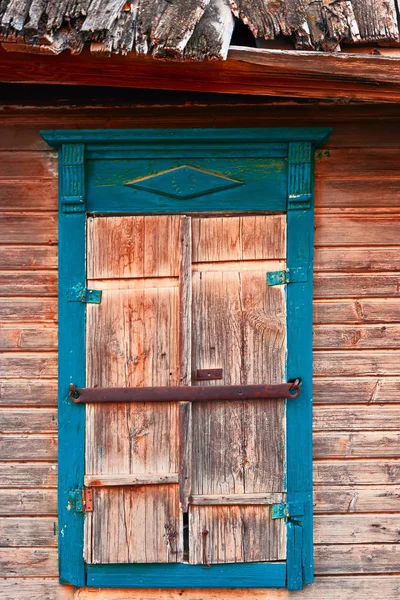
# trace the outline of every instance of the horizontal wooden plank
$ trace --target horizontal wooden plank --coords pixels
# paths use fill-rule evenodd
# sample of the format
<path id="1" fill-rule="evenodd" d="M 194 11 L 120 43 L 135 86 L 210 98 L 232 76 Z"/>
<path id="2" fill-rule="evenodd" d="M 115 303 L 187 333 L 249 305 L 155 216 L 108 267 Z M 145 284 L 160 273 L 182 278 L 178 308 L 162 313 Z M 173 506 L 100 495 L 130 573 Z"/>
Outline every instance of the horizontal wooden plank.
<path id="1" fill-rule="evenodd" d="M 364 207 L 371 208 L 376 208 L 381 210 L 385 207 L 391 207 L 398 210 L 398 196 L 400 181 L 397 173 L 394 178 L 390 172 L 384 175 L 378 176 L 358 177 L 357 173 L 354 169 L 348 177 L 343 177 L 327 178 L 322 175 L 317 174 L 315 181 L 315 204 L 317 209 L 324 208 L 360 208 Z"/>
<path id="2" fill-rule="evenodd" d="M 313 366 L 314 375 L 319 376 L 347 376 L 358 375 L 363 376 L 400 375 L 400 353 L 398 350 L 386 351 L 370 351 L 364 350 L 350 351 L 325 351 L 321 350 L 314 352 L 313 360 L 314 368 Z"/>
<path id="3" fill-rule="evenodd" d="M 336 430 L 345 431 L 364 430 L 377 431 L 382 430 L 389 431 L 400 430 L 400 405 L 381 405 L 355 406 L 346 405 L 342 406 L 328 406 L 324 405 L 315 407 L 313 413 L 313 427 L 314 431 L 329 431 Z"/>
<path id="4" fill-rule="evenodd" d="M 158 485 L 170 483 L 179 483 L 179 477 L 178 473 L 164 473 L 160 474 L 154 473 L 145 473 L 143 474 L 128 474 L 130 475 L 106 474 L 89 474 L 84 476 L 84 484 L 87 486 L 97 487 L 116 486 L 130 486 L 153 485 Z"/>
<path id="5" fill-rule="evenodd" d="M 315 301 L 313 305 L 314 323 L 319 324 L 348 323 L 400 323 L 400 298 L 380 299 L 360 299 L 355 300 L 319 301 Z M 373 293 L 372 289 L 369 293 Z"/>
<path id="6" fill-rule="evenodd" d="M 53 271 L 0 271 L 0 287 L 2 296 L 57 296 L 57 273 Z"/>
<path id="7" fill-rule="evenodd" d="M 322 484 L 330 486 L 335 485 L 400 485 L 400 460 L 375 460 L 371 459 L 367 460 L 327 460 L 314 462 L 314 484 Z"/>
<path id="8" fill-rule="evenodd" d="M 314 550 L 315 558 L 315 572 L 318 574 L 338 574 L 395 573 L 399 573 L 400 569 L 400 544 L 389 544 L 358 544 L 345 546 L 340 544 L 316 545 Z"/>
<path id="9" fill-rule="evenodd" d="M 53 408 L 0 408 L 0 433 L 52 433 L 57 431 L 57 411 Z"/>
<path id="10" fill-rule="evenodd" d="M 399 241 L 398 236 L 398 231 L 400 220 L 400 215 L 352 215 L 345 214 L 341 215 L 317 215 L 315 218 L 315 243 L 316 247 L 323 246 L 369 246 L 398 245 Z"/>
<path id="11" fill-rule="evenodd" d="M 228 505 L 270 505 L 284 502 L 286 497 L 285 494 L 279 493 L 271 493 L 269 494 L 259 493 L 253 494 L 236 494 L 214 495 L 191 495 L 189 498 L 189 504 L 203 506 Z"/>
<path id="12" fill-rule="evenodd" d="M 56 576 L 58 572 L 58 563 L 57 548 L 46 548 L 0 548 L 0 577 L 22 577 L 37 576 L 41 577 L 52 576 Z"/>
<path id="13" fill-rule="evenodd" d="M 50 515 L 55 516 L 57 513 L 57 491 L 52 489 L 35 490 L 25 489 L 0 489 L 0 515 L 4 516 L 27 515 Z"/>
<path id="14" fill-rule="evenodd" d="M 45 322 L 43 321 L 57 322 L 57 300 L 48 298 L 0 298 L 0 322 L 16 322 L 20 323 L 36 321 Z"/>
<path id="15" fill-rule="evenodd" d="M 69 587 L 60 585 L 57 578 L 45 578 L 47 579 L 36 578 L 18 579 L 14 578 L 12 579 L 4 579 L 0 581 L 0 592 L 2 600 L 73 600 L 73 595 L 66 596 L 62 588 Z"/>
<path id="16" fill-rule="evenodd" d="M 314 513 L 355 513 L 398 512 L 400 499 L 400 487 L 388 486 L 384 487 L 366 486 L 351 487 L 347 486 L 326 487 L 324 486 L 314 486 Z"/>
<path id="17" fill-rule="evenodd" d="M 313 399 L 314 403 L 329 404 L 338 403 L 336 404 L 379 403 L 399 403 L 400 399 L 400 378 L 382 378 L 372 377 L 368 378 L 350 377 L 340 379 L 334 378 L 322 378 L 314 379 L 313 384 Z"/>
<path id="18" fill-rule="evenodd" d="M 382 576 L 377 575 L 367 576 L 331 576 L 317 577 L 312 585 L 305 586 L 303 590 L 291 591 L 284 589 L 235 589 L 231 590 L 221 589 L 197 590 L 162 590 L 162 600 L 223 600 L 366 600 L 374 600 L 380 598 L 387 600 L 395 600 L 400 594 L 400 575 Z M 141 589 L 137 591 L 126 589 L 105 589 L 83 588 L 75 592 L 74 600 L 160 600 L 160 589 Z M 4 600 L 31 600 L 30 598 L 8 597 Z M 48 600 L 54 600 L 51 596 Z M 35 596 L 32 600 L 36 600 Z"/>
<path id="19" fill-rule="evenodd" d="M 4 351 L 17 350 L 57 350 L 57 328 L 55 324 L 41 324 L 31 325 L 0 325 L 0 350 Z"/>
<path id="20" fill-rule="evenodd" d="M 6 353 L 0 354 L 0 371 L 3 377 L 13 379 L 17 378 L 26 379 L 53 378 L 57 378 L 57 354 L 52 352 L 46 353 Z"/>
<path id="21" fill-rule="evenodd" d="M 370 431 L 364 432 L 329 432 L 325 431 L 313 434 L 313 451 L 315 459 L 359 458 L 357 457 L 374 458 L 400 458 L 400 433 L 387 431 L 383 432 Z M 399 422 L 394 424 L 399 430 Z"/>
<path id="22" fill-rule="evenodd" d="M 317 247 L 315 253 L 314 270 L 328 272 L 361 272 L 366 271 L 371 272 L 396 271 L 400 262 L 400 247 L 393 248 L 355 247 Z"/>
<path id="23" fill-rule="evenodd" d="M 344 274 L 340 273 L 316 273 L 314 279 L 314 298 L 318 299 L 327 298 L 346 298 L 375 297 L 400 297 L 400 273 L 348 273 Z"/>
<path id="24" fill-rule="evenodd" d="M 315 349 L 375 349 L 400 348 L 400 325 L 384 324 L 380 325 L 359 325 L 355 326 L 349 325 L 332 326 L 326 325 L 322 326 L 316 325 L 313 329 L 313 345 Z"/>
<path id="25" fill-rule="evenodd" d="M 184 600 L 289 600 L 293 598 L 301 600 L 338 600 L 337 594 L 340 589 L 340 600 L 370 600 L 380 593 L 382 598 L 393 599 L 397 597 L 397 593 L 400 589 L 400 576 L 383 576 L 373 575 L 356 577 L 346 576 L 331 576 L 317 577 L 314 584 L 306 586 L 300 591 L 294 591 L 271 589 L 238 589 L 232 590 L 220 589 L 198 590 L 184 590 Z M 137 594 L 134 590 L 122 589 L 115 590 L 111 589 L 103 590 L 91 588 L 83 588 L 75 592 L 74 600 L 160 600 L 160 591 L 156 589 L 142 589 Z M 182 590 L 163 590 L 162 600 L 179 600 L 182 596 Z M 21 600 L 28 600 L 24 596 Z"/>
<path id="26" fill-rule="evenodd" d="M 367 146 L 362 148 L 341 148 L 317 150 L 316 155 L 316 164 L 315 169 L 317 177 L 335 179 L 338 177 L 351 176 L 356 173 L 358 177 L 374 175 L 383 177 L 387 172 L 390 177 L 390 171 L 394 175 L 398 175 L 400 168 L 400 158 L 396 148 L 375 148 Z"/>
<path id="27" fill-rule="evenodd" d="M 2 245 L 0 248 L 0 269 L 24 269 L 28 270 L 45 269 L 57 269 L 57 247 L 53 245 L 41 246 L 12 246 Z"/>
<path id="28" fill-rule="evenodd" d="M 49 436 L 37 436 L 27 435 L 23 436 L 11 435 L 0 435 L 0 460 L 8 460 L 15 461 L 20 460 L 49 461 L 57 459 L 57 438 Z"/>
<path id="29" fill-rule="evenodd" d="M 0 188 L 0 210 L 13 211 L 27 211 L 31 210 L 36 211 L 57 211 L 57 178 L 45 179 L 23 179 L 18 178 L 13 180 L 2 180 Z"/>
<path id="30" fill-rule="evenodd" d="M 0 179 L 10 180 L 11 179 L 28 179 L 57 178 L 58 174 L 58 169 L 57 152 L 52 151 L 38 152 L 23 151 L 15 152 L 0 151 Z"/>
<path id="31" fill-rule="evenodd" d="M 54 517 L 26 517 L 22 518 L 16 517 L 0 517 L 0 548 L 9 547 L 24 547 L 57 546 L 57 524 Z"/>
<path id="32" fill-rule="evenodd" d="M 57 405 L 57 382 L 49 380 L 41 381 L 8 380 L 0 381 L 0 406 L 51 406 Z"/>
<path id="33" fill-rule="evenodd" d="M 3 244 L 46 244 L 51 245 L 57 243 L 58 236 L 57 225 L 57 213 L 13 213 L 9 212 L 0 214 L 0 230 L 1 240 Z"/>
<path id="34" fill-rule="evenodd" d="M 57 328 L 55 324 L 45 324 L 41 323 L 36 325 L 0 325 L 0 350 L 57 350 Z"/>
<path id="35" fill-rule="evenodd" d="M 398 543 L 400 540 L 400 532 L 397 514 L 381 514 L 377 513 L 372 515 L 368 514 L 359 515 L 355 514 L 327 515 L 316 515 L 314 519 L 314 540 L 316 544 L 351 544 L 384 543 Z"/>
<path id="36" fill-rule="evenodd" d="M 0 464 L 0 479 L 2 488 L 55 488 L 57 483 L 57 468 L 56 464 L 40 464 L 30 463 L 22 464 L 18 463 L 14 464 L 9 463 L 7 464 Z M 35 456 L 30 456 L 31 461 L 35 460 Z M 14 460 L 18 460 L 16 457 Z"/>

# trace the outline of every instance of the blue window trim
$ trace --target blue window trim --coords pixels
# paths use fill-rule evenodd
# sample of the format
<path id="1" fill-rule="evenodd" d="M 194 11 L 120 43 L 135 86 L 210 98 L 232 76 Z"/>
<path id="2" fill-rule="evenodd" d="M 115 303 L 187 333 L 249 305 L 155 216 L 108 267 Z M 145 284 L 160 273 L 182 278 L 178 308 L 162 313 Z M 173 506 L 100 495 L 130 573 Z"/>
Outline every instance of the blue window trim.
<path id="1" fill-rule="evenodd" d="M 87 130 L 81 131 L 55 130 L 41 132 L 44 139 L 53 147 L 59 150 L 59 464 L 59 564 L 60 582 L 79 586 L 90 585 L 98 587 L 161 587 L 278 588 L 301 589 L 302 585 L 313 581 L 312 500 L 312 356 L 311 351 L 312 311 L 313 229 L 313 150 L 328 140 L 331 130 L 327 128 L 272 128 L 268 129 Z M 76 508 L 74 491 L 83 487 L 85 407 L 70 401 L 68 395 L 69 383 L 85 386 L 85 303 L 69 301 L 71 291 L 83 288 L 86 282 L 86 212 L 117 213 L 136 212 L 124 202 L 108 207 L 96 205 L 95 196 L 87 205 L 85 173 L 87 160 L 144 157 L 164 157 L 167 151 L 169 157 L 183 158 L 204 157 L 286 157 L 288 162 L 286 207 L 274 203 L 273 198 L 259 198 L 259 211 L 287 211 L 288 269 L 307 268 L 308 279 L 287 285 L 288 319 L 288 351 L 287 378 L 302 377 L 302 390 L 298 400 L 287 403 L 287 491 L 288 505 L 299 503 L 304 505 L 304 516 L 287 518 L 288 548 L 286 563 L 255 563 L 227 565 L 213 565 L 210 569 L 197 565 L 85 565 L 83 558 L 83 537 L 84 517 Z M 200 210 L 196 202 L 170 199 L 164 212 L 194 212 Z M 201 211 L 221 210 L 215 199 L 215 193 L 202 198 Z M 246 211 L 249 207 L 242 201 L 229 210 Z"/>

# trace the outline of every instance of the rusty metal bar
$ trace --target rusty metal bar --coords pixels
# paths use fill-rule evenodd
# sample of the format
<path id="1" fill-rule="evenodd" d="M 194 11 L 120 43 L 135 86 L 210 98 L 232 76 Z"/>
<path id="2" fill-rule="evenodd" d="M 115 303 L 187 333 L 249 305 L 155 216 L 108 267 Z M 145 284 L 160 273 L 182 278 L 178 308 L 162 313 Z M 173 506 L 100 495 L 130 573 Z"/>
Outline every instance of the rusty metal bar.
<path id="1" fill-rule="evenodd" d="M 160 387 L 112 388 L 77 388 L 71 383 L 70 390 L 70 399 L 77 403 L 136 402 L 189 401 L 225 401 L 263 399 L 283 399 L 288 398 L 293 399 L 298 397 L 300 393 L 300 386 L 297 380 L 286 384 L 270 385 L 208 386 L 182 386 Z"/>

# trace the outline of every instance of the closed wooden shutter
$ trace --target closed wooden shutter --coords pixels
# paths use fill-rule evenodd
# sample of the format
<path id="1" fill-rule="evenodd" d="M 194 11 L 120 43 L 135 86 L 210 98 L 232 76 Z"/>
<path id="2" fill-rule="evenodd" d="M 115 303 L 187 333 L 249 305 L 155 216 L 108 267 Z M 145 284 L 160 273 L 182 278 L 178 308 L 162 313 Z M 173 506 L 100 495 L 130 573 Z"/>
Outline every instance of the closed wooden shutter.
<path id="1" fill-rule="evenodd" d="M 87 387 L 144 387 L 190 385 L 231 385 L 272 384 L 285 382 L 286 342 L 286 303 L 284 286 L 268 287 L 265 273 L 286 267 L 286 216 L 279 215 L 209 216 L 153 216 L 89 217 L 87 225 L 87 287 L 102 290 L 102 303 L 87 305 Z M 88 563 L 182 562 L 187 559 L 191 564 L 277 561 L 286 559 L 286 526 L 283 519 L 271 519 L 271 505 L 285 500 L 285 403 L 281 400 L 252 400 L 196 402 L 126 402 L 86 405 L 86 485 L 93 489 L 93 511 L 85 517 L 85 558 Z M 222 369 L 222 380 L 196 381 L 197 369 Z"/>

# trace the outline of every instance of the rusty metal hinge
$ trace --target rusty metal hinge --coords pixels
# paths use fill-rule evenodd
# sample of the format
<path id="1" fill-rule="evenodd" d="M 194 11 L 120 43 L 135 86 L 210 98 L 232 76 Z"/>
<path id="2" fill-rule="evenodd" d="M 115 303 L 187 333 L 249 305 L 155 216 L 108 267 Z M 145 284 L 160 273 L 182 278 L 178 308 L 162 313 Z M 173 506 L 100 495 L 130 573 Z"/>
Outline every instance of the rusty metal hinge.
<path id="1" fill-rule="evenodd" d="M 100 304 L 102 294 L 101 290 L 95 290 L 86 288 L 84 285 L 76 285 L 69 289 L 67 296 L 67 300 L 70 302 L 76 302 L 89 303 Z"/>
<path id="2" fill-rule="evenodd" d="M 73 510 L 77 513 L 84 513 L 93 511 L 93 492 L 91 488 L 76 488 L 78 489 L 71 490 L 69 494 L 68 503 L 69 510 Z"/>
<path id="3" fill-rule="evenodd" d="M 291 283 L 307 282 L 308 278 L 308 271 L 307 267 L 299 267 L 297 268 L 289 268 L 284 270 L 272 272 L 267 273 L 267 282 L 269 286 L 281 285 Z"/>

